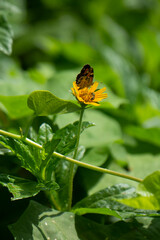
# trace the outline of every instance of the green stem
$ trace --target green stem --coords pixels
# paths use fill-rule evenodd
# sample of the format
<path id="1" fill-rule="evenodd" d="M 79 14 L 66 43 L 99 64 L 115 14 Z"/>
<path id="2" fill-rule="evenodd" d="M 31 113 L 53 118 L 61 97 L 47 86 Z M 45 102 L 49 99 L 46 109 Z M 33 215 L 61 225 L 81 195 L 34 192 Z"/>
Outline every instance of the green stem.
<path id="1" fill-rule="evenodd" d="M 68 195 L 68 209 L 66 210 L 70 210 L 71 209 L 72 201 L 73 191 L 73 187 L 74 171 L 74 163 L 71 163 L 70 168 L 69 181 L 68 186 L 69 184 Z M 80 113 L 80 117 L 78 125 L 77 137 L 76 146 L 75 144 L 75 149 L 73 157 L 73 159 L 76 159 L 77 157 L 78 149 L 79 145 L 80 137 L 82 122 L 83 114 L 85 109 L 83 106 Z"/>
<path id="2" fill-rule="evenodd" d="M 83 106 L 80 113 L 80 118 L 78 126 L 77 136 L 76 147 L 75 145 L 75 150 L 73 158 L 75 159 L 77 156 L 78 149 L 79 145 L 80 137 L 81 132 L 82 120 L 85 108 Z"/>
<path id="3" fill-rule="evenodd" d="M 65 160 L 78 165 L 79 166 L 93 170 L 98 172 L 105 173 L 116 176 L 131 180 L 138 182 L 142 182 L 143 181 L 142 179 L 131 176 L 121 173 L 107 169 L 99 167 L 94 166 L 90 164 L 85 163 L 74 159 L 63 155 L 59 153 L 55 152 L 53 152 L 53 156 L 57 157 L 57 158 Z M 18 135 L 4 131 L 5 130 L 0 130 L 0 134 L 5 136 L 10 137 L 12 138 L 21 140 L 33 146 L 42 150 L 43 148 L 40 144 L 36 143 L 33 141 L 27 138 L 23 139 L 20 135 Z"/>

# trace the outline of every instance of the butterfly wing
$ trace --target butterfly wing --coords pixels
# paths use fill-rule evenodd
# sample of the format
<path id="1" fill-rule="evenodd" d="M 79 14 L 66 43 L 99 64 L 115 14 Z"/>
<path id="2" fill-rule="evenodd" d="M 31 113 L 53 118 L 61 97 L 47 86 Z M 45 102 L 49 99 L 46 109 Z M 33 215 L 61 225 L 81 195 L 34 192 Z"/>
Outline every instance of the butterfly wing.
<path id="1" fill-rule="evenodd" d="M 87 87 L 87 88 L 91 86 L 93 84 L 93 80 L 94 74 L 93 69 L 89 64 L 85 64 L 87 65 L 84 65 L 81 71 L 77 76 L 76 81 L 76 83 L 80 90 L 81 89 L 85 87 Z"/>

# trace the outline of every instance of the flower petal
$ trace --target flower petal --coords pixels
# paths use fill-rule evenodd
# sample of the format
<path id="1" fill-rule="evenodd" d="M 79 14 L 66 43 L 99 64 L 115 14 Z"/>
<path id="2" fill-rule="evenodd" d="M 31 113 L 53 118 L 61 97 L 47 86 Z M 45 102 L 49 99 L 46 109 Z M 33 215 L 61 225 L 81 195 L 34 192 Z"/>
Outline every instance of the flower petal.
<path id="1" fill-rule="evenodd" d="M 103 88 L 98 90 L 95 92 L 99 94 L 100 93 L 102 93 L 106 91 L 106 87 Z"/>
<path id="2" fill-rule="evenodd" d="M 75 81 L 73 83 L 73 88 L 74 88 L 76 92 L 78 92 L 78 88 Z"/>
<path id="3" fill-rule="evenodd" d="M 98 106 L 100 105 L 99 102 L 108 96 L 107 93 L 102 93 L 106 91 L 106 87 L 103 88 L 96 91 L 97 88 L 99 83 L 98 82 L 94 82 L 90 87 L 87 87 L 79 88 L 77 85 L 75 80 L 73 83 L 73 88 L 71 88 L 73 94 L 77 99 L 80 103 L 83 103 L 87 105 L 89 104 L 90 105 Z"/>
<path id="4" fill-rule="evenodd" d="M 76 93 L 74 88 L 71 88 L 73 95 L 76 96 Z"/>
<path id="5" fill-rule="evenodd" d="M 99 83 L 98 82 L 94 82 L 92 86 L 91 86 L 89 90 L 90 92 L 94 92 L 97 88 Z"/>
<path id="6" fill-rule="evenodd" d="M 97 106 L 101 105 L 97 102 L 92 102 L 94 101 L 90 102 L 85 102 L 85 104 L 90 104 L 91 105 Z"/>

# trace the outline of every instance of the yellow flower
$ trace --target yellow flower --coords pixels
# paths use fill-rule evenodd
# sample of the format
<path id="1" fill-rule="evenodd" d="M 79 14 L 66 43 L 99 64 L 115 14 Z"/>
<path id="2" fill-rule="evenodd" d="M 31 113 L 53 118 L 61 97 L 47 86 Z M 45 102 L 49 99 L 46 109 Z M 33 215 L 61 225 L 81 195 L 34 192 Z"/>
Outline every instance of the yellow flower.
<path id="1" fill-rule="evenodd" d="M 105 87 L 99 90 L 96 90 L 98 86 L 98 82 L 94 82 L 90 87 L 91 88 L 85 87 L 81 89 L 80 90 L 78 86 L 77 85 L 75 80 L 73 83 L 73 88 L 71 88 L 73 94 L 81 104 L 83 104 L 82 103 L 87 105 L 90 104 L 95 106 L 99 106 L 99 101 L 103 100 L 103 99 L 107 98 L 107 93 L 103 93 L 106 89 Z"/>

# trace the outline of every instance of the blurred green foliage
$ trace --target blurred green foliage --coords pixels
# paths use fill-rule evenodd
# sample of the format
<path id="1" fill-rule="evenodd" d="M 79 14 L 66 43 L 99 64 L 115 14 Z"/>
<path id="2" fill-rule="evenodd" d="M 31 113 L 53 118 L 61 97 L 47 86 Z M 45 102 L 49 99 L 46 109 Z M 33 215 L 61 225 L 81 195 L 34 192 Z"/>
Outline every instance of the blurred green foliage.
<path id="1" fill-rule="evenodd" d="M 83 65 L 88 63 L 94 68 L 95 80 L 100 81 L 100 87 L 107 86 L 108 98 L 102 102 L 100 107 L 93 110 L 88 109 L 85 114 L 85 120 L 96 123 L 95 127 L 87 130 L 82 134 L 81 143 L 87 149 L 83 160 L 87 162 L 87 156 L 92 158 L 92 164 L 108 168 L 143 178 L 154 171 L 160 168 L 159 158 L 160 130 L 160 13 L 160 0 L 101 0 L 97 1 L 50 0 L 0 0 L 0 7 L 0 128 L 17 133 L 19 133 L 19 126 L 24 130 L 32 112 L 27 106 L 27 97 L 34 90 L 48 90 L 58 97 L 67 100 L 74 100 L 70 90 L 72 84 Z M 116 183 L 132 183 L 127 180 L 101 174 L 85 169 L 79 168 L 75 177 L 75 183 L 76 189 L 74 199 L 75 203 L 83 197 Z M 2 228 L 9 234 L 5 225 L 11 223 L 20 215 L 16 212 L 18 207 L 14 209 L 12 203 L 8 202 L 9 196 L 4 188 L 0 187 L 0 194 L 2 194 L 0 214 L 2 218 Z M 2 148 L 0 155 L 0 171 L 9 174 L 14 174 L 21 178 L 26 176 L 32 180 L 31 176 L 18 167 L 17 160 L 9 155 L 7 161 Z M 71 113 L 61 116 L 37 117 L 32 126 L 36 128 L 43 122 L 49 122 L 54 119 L 54 128 L 62 127 L 77 120 L 77 113 Z M 11 205 L 9 212 L 5 213 L 3 205 L 8 208 L 7 203 Z M 22 200 L 21 210 L 27 205 L 27 200 Z M 38 201 L 43 202 L 44 196 L 40 196 Z M 138 185 L 134 181 L 131 185 Z"/>

